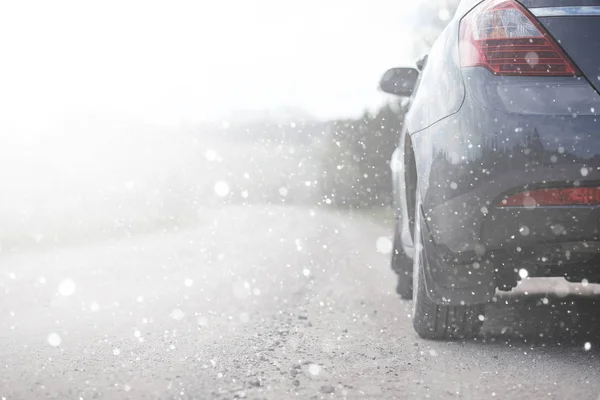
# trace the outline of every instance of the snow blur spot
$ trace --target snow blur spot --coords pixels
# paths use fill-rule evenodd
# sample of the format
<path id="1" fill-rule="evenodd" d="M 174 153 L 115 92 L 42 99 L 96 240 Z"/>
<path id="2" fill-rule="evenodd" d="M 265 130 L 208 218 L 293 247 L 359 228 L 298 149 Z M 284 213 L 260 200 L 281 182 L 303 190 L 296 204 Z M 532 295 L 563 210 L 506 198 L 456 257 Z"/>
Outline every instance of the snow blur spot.
<path id="1" fill-rule="evenodd" d="M 541 299 L 542 303 L 542 304 L 546 305 L 549 304 L 549 299 L 545 297 Z"/>
<path id="2" fill-rule="evenodd" d="M 528 277 L 528 272 L 527 270 L 522 268 L 522 269 L 519 270 L 519 277 L 522 279 L 524 279 Z"/>
<path id="3" fill-rule="evenodd" d="M 457 188 L 457 183 L 455 182 L 451 182 L 450 185 L 451 189 L 456 190 Z"/>
<path id="4" fill-rule="evenodd" d="M 584 167 L 582 167 L 580 171 L 581 175 L 585 177 L 586 176 L 590 173 L 589 172 L 588 168 Z"/>
<path id="5" fill-rule="evenodd" d="M 207 149 L 204 155 L 207 160 L 213 162 L 211 161 L 216 161 L 218 157 L 218 155 L 216 151 L 212 149 Z"/>
<path id="6" fill-rule="evenodd" d="M 539 62 L 539 56 L 536 52 L 532 51 L 525 53 L 525 59 L 527 63 L 531 66 L 534 66 L 538 64 Z"/>
<path id="7" fill-rule="evenodd" d="M 485 246 L 485 245 L 479 243 L 474 246 L 474 250 L 477 256 L 481 257 L 485 255 L 487 250 Z"/>
<path id="8" fill-rule="evenodd" d="M 130 385 L 124 385 L 124 390 L 127 392 L 131 391 L 131 389 L 132 389 Z"/>
<path id="9" fill-rule="evenodd" d="M 483 322 L 485 320 L 485 316 L 480 314 L 479 316 L 478 314 L 478 317 L 479 321 Z"/>
<path id="10" fill-rule="evenodd" d="M 142 300 L 144 300 L 142 296 L 138 296 L 136 300 L 140 303 L 144 301 Z"/>
<path id="11" fill-rule="evenodd" d="M 206 327 L 208 324 L 208 320 L 207 318 L 203 316 L 200 316 L 197 318 L 197 322 L 198 326 L 202 327 Z"/>
<path id="12" fill-rule="evenodd" d="M 553 289 L 553 293 L 557 296 L 563 298 L 569 295 L 570 291 L 571 292 L 569 283 L 565 280 L 560 280 L 556 282 L 556 284 Z"/>
<path id="13" fill-rule="evenodd" d="M 248 314 L 249 313 L 241 313 L 239 317 L 241 322 L 244 323 L 245 323 L 249 322 L 250 318 Z"/>
<path id="14" fill-rule="evenodd" d="M 489 211 L 487 207 L 483 206 L 480 210 L 482 214 L 487 215 Z"/>
<path id="15" fill-rule="evenodd" d="M 586 279 L 582 279 L 581 284 L 583 287 L 587 287 L 589 285 L 589 281 Z"/>
<path id="16" fill-rule="evenodd" d="M 229 186 L 226 182 L 222 181 L 218 181 L 214 186 L 214 190 L 218 197 L 224 197 L 228 195 L 230 190 Z"/>
<path id="17" fill-rule="evenodd" d="M 60 295 L 67 297 L 73 295 L 75 291 L 76 285 L 74 281 L 70 279 L 64 279 L 59 285 L 58 292 L 59 290 Z"/>
<path id="18" fill-rule="evenodd" d="M 135 331 L 134 329 L 134 335 L 136 338 L 140 338 L 141 334 L 141 332 L 140 331 L 136 329 Z"/>
<path id="19" fill-rule="evenodd" d="M 58 334 L 54 333 L 50 333 L 47 338 L 48 343 L 53 347 L 59 347 L 62 341 L 61 337 Z"/>
<path id="20" fill-rule="evenodd" d="M 300 339 L 294 337 L 290 337 L 292 338 L 287 339 L 285 345 L 285 350 L 288 351 L 294 352 L 298 350 L 298 349 L 302 343 L 301 343 Z"/>
<path id="21" fill-rule="evenodd" d="M 120 349 L 116 348 L 112 350 L 112 352 L 114 356 L 119 356 L 120 354 Z"/>
<path id="22" fill-rule="evenodd" d="M 297 251 L 302 251 L 303 248 L 302 243 L 300 239 L 296 239 L 295 242 L 295 244 Z"/>
<path id="23" fill-rule="evenodd" d="M 278 191 L 280 195 L 284 197 L 288 195 L 288 189 L 285 187 L 280 187 Z"/>
<path id="24" fill-rule="evenodd" d="M 591 344 L 590 342 L 586 342 L 584 345 L 584 349 L 587 351 L 589 351 L 591 348 Z"/>
<path id="25" fill-rule="evenodd" d="M 519 230 L 520 234 L 524 236 L 528 236 L 530 232 L 529 228 L 526 226 L 521 226 Z"/>
<path id="26" fill-rule="evenodd" d="M 565 229 L 563 225 L 559 224 L 555 224 L 551 226 L 551 228 L 552 232 L 556 235 L 561 235 L 565 233 Z"/>
<path id="27" fill-rule="evenodd" d="M 382 236 L 377 239 L 376 243 L 376 247 L 378 252 L 383 254 L 387 254 L 391 253 L 393 245 L 391 239 L 387 237 Z"/>
<path id="28" fill-rule="evenodd" d="M 304 268 L 302 272 L 305 277 L 306 277 L 310 276 L 311 272 L 309 269 L 305 268 Z"/>
<path id="29" fill-rule="evenodd" d="M 186 278 L 184 281 L 184 285 L 187 287 L 191 287 L 193 284 L 193 280 L 189 278 Z"/>
<path id="30" fill-rule="evenodd" d="M 429 350 L 429 355 L 432 357 L 437 357 L 438 354 L 437 354 L 436 350 L 432 349 Z"/>
<path id="31" fill-rule="evenodd" d="M 183 319 L 185 315 L 184 313 L 181 309 L 177 308 L 170 313 L 170 317 L 178 321 Z"/>
<path id="32" fill-rule="evenodd" d="M 557 159 L 556 155 L 552 155 L 550 158 L 550 160 L 552 163 L 556 163 L 558 159 Z"/>
<path id="33" fill-rule="evenodd" d="M 322 367 L 316 364 L 310 364 L 308 368 L 309 373 L 313 376 L 318 376 L 321 372 Z"/>
<path id="34" fill-rule="evenodd" d="M 245 199 L 246 198 L 248 198 L 248 192 L 247 190 L 243 190 L 241 193 L 241 197 Z"/>
<path id="35" fill-rule="evenodd" d="M 523 201 L 523 204 L 526 209 L 533 209 L 533 208 L 537 207 L 537 203 L 534 198 L 530 196 L 526 196 Z"/>
<path id="36" fill-rule="evenodd" d="M 260 289 L 256 288 L 254 288 L 252 292 L 255 296 L 259 296 L 261 293 Z"/>
<path id="37" fill-rule="evenodd" d="M 99 311 L 100 307 L 98 303 L 97 302 L 94 302 L 90 303 L 90 311 L 95 312 Z"/>

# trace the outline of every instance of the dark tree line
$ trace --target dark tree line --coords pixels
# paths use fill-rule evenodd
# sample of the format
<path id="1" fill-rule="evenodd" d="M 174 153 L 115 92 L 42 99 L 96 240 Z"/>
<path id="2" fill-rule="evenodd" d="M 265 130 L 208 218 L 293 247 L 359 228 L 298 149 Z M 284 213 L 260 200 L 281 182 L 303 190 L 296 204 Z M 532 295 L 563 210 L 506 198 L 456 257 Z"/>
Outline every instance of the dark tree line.
<path id="1" fill-rule="evenodd" d="M 321 190 L 325 199 L 336 206 L 352 208 L 387 206 L 391 204 L 392 189 L 390 160 L 397 143 L 404 118 L 405 108 L 391 103 L 372 115 L 366 112 L 361 118 L 333 121 L 327 126 L 322 157 L 323 176 L 321 182 Z M 425 55 L 443 30 L 456 10 L 460 0 L 433 0 L 419 2 L 410 18 L 414 36 L 412 43 L 414 57 Z"/>
<path id="2" fill-rule="evenodd" d="M 321 156 L 322 175 L 320 188 L 323 196 L 327 203 L 346 208 L 359 208 L 390 205 L 392 190 L 390 163 L 391 156 L 396 146 L 403 120 L 404 114 L 402 107 L 387 104 L 374 114 L 366 112 L 358 119 L 349 119 L 333 121 L 327 125 Z"/>

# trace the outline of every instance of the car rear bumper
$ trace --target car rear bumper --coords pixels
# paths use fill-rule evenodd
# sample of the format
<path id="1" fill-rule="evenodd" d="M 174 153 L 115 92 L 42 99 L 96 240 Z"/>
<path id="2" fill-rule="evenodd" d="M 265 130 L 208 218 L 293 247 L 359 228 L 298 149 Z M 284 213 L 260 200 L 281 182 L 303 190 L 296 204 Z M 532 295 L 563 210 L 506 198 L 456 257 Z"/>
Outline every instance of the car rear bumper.
<path id="1" fill-rule="evenodd" d="M 427 225 L 437 249 L 444 260 L 456 264 L 470 263 L 486 254 L 497 252 L 518 259 L 550 264 L 584 261 L 600 251 L 600 208 L 592 206 L 508 208 L 498 207 L 499 202 L 506 194 L 537 187 L 568 186 L 600 186 L 600 117 L 600 97 L 585 81 L 562 78 L 541 84 L 534 79 L 519 77 L 500 79 L 479 68 L 474 68 L 466 72 L 467 95 L 459 112 L 414 135 L 415 156 L 419 175 L 419 190 Z M 546 108 L 535 101 L 551 105 Z"/>

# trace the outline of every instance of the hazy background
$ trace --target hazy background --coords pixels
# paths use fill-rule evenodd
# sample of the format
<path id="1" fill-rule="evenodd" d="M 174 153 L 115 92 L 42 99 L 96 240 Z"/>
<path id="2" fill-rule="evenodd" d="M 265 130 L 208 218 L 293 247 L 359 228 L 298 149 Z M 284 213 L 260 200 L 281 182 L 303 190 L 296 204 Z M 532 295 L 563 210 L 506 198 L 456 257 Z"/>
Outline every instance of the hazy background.
<path id="1" fill-rule="evenodd" d="M 0 2 L 0 181 L 4 190 L 0 200 L 0 246 L 6 251 L 20 245 L 61 243 L 92 236 L 170 228 L 202 220 L 214 208 L 228 202 L 298 202 L 311 205 L 335 203 L 339 199 L 361 190 L 357 183 L 376 164 L 375 175 L 384 172 L 395 134 L 401 123 L 401 111 L 393 101 L 376 90 L 379 77 L 388 67 L 412 63 L 416 56 L 424 52 L 450 15 L 458 1 L 320 1 L 242 0 L 208 1 L 108 1 L 99 2 L 61 1 Z M 362 187 L 371 197 L 346 203 L 385 205 L 385 197 Z M 388 118 L 385 128 L 377 118 L 398 114 L 396 124 Z M 363 138 L 372 138 L 372 147 L 366 148 Z"/>

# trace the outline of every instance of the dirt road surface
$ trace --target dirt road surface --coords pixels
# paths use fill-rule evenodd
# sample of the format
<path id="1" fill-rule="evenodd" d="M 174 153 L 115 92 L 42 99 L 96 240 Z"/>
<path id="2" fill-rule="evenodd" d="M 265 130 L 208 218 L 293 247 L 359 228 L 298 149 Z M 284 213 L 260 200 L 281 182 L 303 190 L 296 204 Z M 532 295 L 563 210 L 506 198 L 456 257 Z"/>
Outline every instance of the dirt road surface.
<path id="1" fill-rule="evenodd" d="M 411 328 L 411 302 L 402 302 L 394 292 L 394 275 L 388 268 L 389 227 L 365 217 L 309 208 L 255 205 L 225 207 L 206 211 L 200 226 L 181 230 L 132 236 L 13 254 L 5 250 L 0 258 L 0 399 L 95 399 L 319 398 L 480 399 L 600 399 L 600 353 L 597 286 L 578 287 L 554 280 L 525 282 L 516 293 L 502 294 L 489 308 L 482 337 L 468 341 L 432 342 L 419 339 Z"/>

